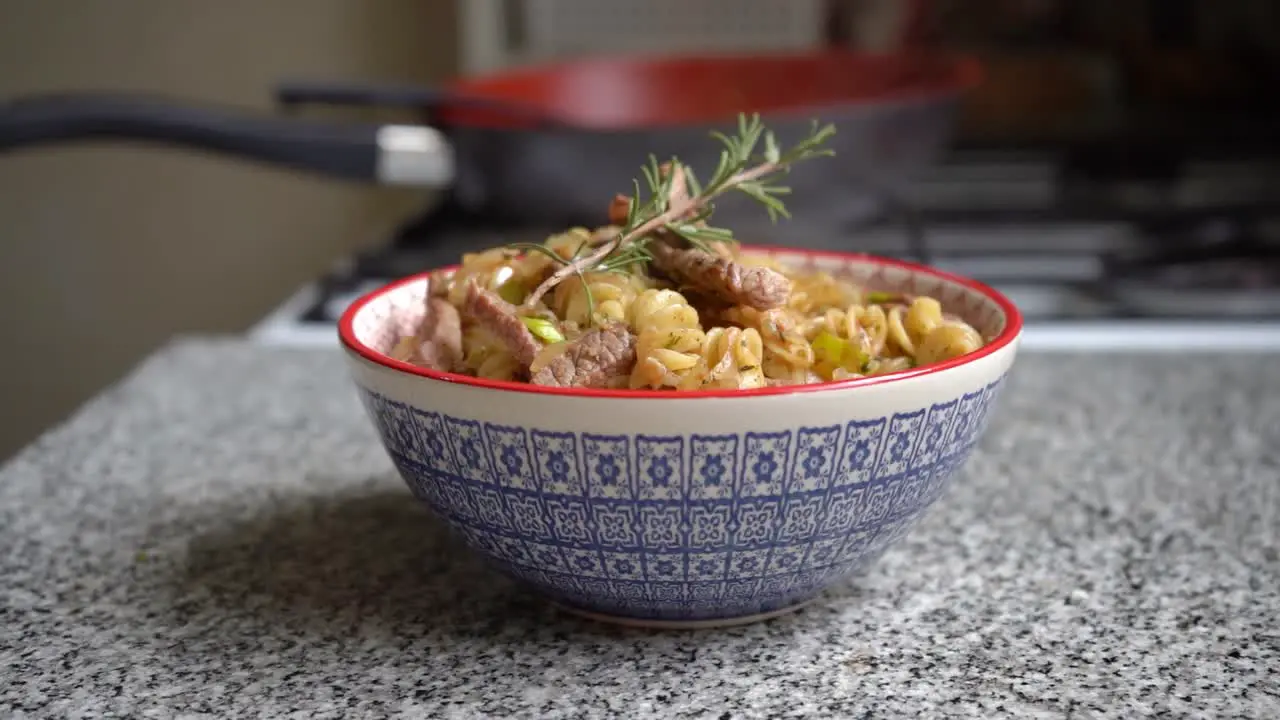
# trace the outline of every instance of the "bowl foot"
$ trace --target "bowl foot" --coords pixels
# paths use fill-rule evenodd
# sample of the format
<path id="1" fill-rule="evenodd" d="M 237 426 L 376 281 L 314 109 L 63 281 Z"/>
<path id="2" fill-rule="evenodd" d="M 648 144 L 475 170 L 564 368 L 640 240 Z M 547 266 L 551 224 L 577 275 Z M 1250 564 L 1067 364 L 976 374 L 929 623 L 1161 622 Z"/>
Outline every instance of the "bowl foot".
<path id="1" fill-rule="evenodd" d="M 580 617 L 599 622 L 627 627 L 660 630 L 694 630 L 723 628 L 757 623 L 795 612 L 816 601 L 816 597 L 778 609 L 745 616 L 688 620 L 647 619 L 613 615 L 595 612 L 552 601 L 552 605 L 563 611 Z"/>

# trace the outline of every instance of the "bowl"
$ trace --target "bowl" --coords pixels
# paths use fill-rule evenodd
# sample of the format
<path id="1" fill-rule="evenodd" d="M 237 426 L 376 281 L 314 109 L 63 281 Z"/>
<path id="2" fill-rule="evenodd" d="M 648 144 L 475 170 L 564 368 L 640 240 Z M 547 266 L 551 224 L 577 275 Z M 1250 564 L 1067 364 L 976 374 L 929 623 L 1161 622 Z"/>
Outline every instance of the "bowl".
<path id="1" fill-rule="evenodd" d="M 910 263 L 855 254 L 755 248 L 788 265 L 826 270 L 874 289 L 930 294 L 990 340 L 981 350 L 945 363 L 838 383 L 732 391 L 689 392 L 561 389 L 482 379 L 424 369 L 391 359 L 384 352 L 420 318 L 430 278 L 424 273 L 361 296 L 343 314 L 338 327 L 355 385 L 384 446 L 409 488 L 473 549 L 503 571 L 573 612 L 615 622 L 660 627 L 727 625 L 768 618 L 802 606 L 870 565 L 907 532 L 944 491 L 984 431 L 1005 377 L 1014 362 L 1023 321 L 1008 299 L 980 283 Z"/>

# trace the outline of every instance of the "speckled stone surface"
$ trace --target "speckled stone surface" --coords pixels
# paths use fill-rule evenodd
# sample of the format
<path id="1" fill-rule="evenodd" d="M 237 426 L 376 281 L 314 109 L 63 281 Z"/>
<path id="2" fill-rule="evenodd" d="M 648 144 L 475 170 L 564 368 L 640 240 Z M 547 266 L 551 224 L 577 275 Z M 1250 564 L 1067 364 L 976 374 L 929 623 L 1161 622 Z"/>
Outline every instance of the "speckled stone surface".
<path id="1" fill-rule="evenodd" d="M 586 718 L 1103 717 L 1280 718 L 1280 356 L 1182 358 L 1023 356 L 990 429 L 964 474 L 912 535 L 891 551 L 872 573 L 794 616 L 742 629 L 677 633 L 614 629 L 563 616 L 476 563 L 410 498 L 376 443 L 336 352 L 263 350 L 232 340 L 190 340 L 172 345 L 0 470 L 0 717 Z"/>

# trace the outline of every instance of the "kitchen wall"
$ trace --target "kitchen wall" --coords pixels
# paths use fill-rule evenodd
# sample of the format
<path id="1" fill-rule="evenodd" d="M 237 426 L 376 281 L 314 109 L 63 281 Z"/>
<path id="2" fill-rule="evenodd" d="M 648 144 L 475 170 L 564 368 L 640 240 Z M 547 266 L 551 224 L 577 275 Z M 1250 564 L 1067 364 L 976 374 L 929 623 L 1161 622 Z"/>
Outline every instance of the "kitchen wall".
<path id="1" fill-rule="evenodd" d="M 0 333 L 9 347 L 0 357 L 0 460 L 123 373 L 174 333 L 241 331 L 301 283 L 423 202 L 421 194 L 353 186 L 185 152 L 143 147 L 80 147 L 39 150 L 0 156 Z M 146 91 L 267 109 L 272 82 L 285 76 L 432 82 L 451 73 L 456 62 L 454 4 L 437 0 L 109 0 L 0 0 L 0 96 L 80 89 Z"/>

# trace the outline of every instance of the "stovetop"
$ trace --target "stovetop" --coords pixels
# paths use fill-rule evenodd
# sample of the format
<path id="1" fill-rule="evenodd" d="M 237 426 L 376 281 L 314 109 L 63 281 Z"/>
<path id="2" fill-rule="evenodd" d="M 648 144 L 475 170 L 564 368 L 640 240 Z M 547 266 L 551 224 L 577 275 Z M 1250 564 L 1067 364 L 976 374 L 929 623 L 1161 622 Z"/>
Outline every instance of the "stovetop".
<path id="1" fill-rule="evenodd" d="M 1023 312 L 1028 326 L 1023 346 L 1062 349 L 1280 349 L 1280 162 L 1184 163 L 1175 181 L 1130 178 L 1123 182 L 1071 183 L 1058 166 L 1035 158 L 958 156 L 903 191 L 900 201 L 858 221 L 809 218 L 737 230 L 743 241 L 791 247 L 861 252 L 920 261 L 984 282 L 1007 294 Z M 448 202 L 404 224 L 386 244 L 346 260 L 313 285 L 305 288 L 253 331 L 264 343 L 333 344 L 337 317 L 355 297 L 390 281 L 457 261 L 462 253 L 518 241 L 540 241 L 557 229 L 484 222 L 458 211 Z"/>

